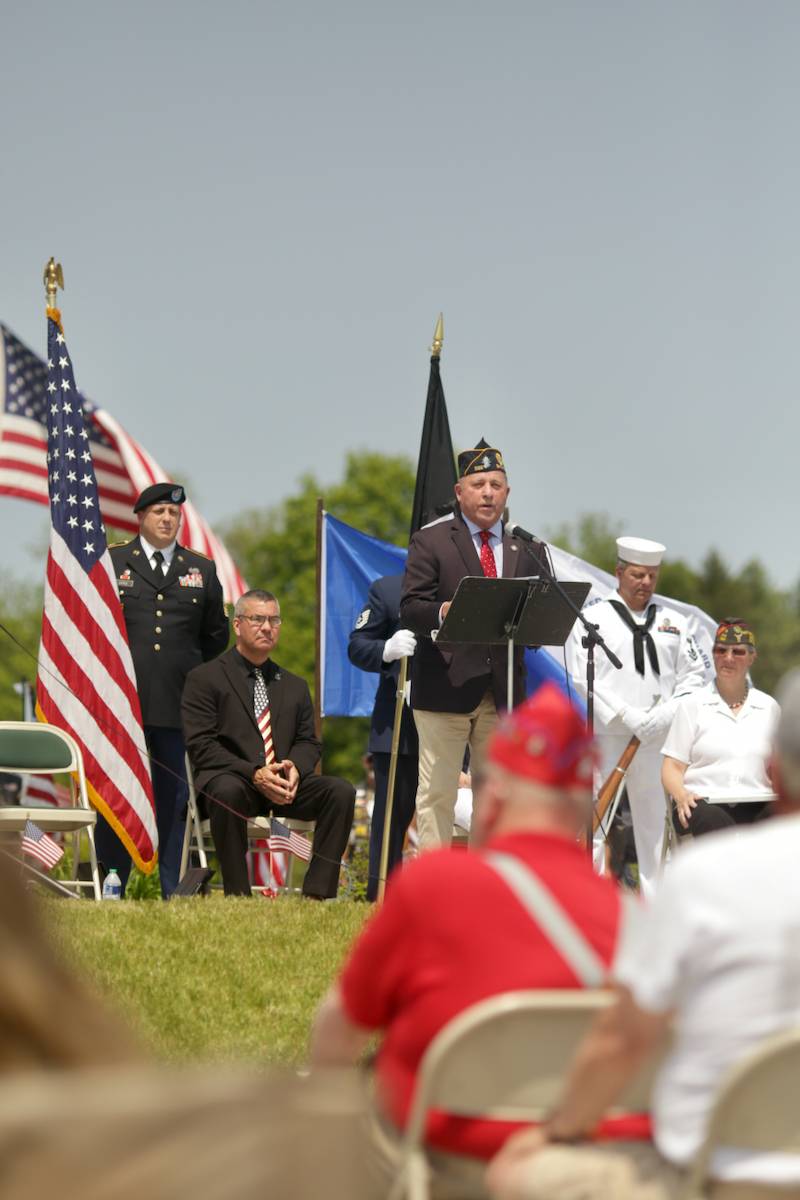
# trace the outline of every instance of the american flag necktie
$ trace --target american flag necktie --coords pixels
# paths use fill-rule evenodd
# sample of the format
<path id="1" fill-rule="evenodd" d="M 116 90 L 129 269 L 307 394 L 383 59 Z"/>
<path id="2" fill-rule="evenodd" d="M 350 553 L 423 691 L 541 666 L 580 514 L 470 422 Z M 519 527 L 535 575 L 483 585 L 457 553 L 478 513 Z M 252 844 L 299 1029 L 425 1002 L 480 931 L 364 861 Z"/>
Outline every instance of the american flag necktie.
<path id="1" fill-rule="evenodd" d="M 497 572 L 494 554 L 490 544 L 491 533 L 487 530 L 481 530 L 480 533 L 481 542 L 480 557 L 481 566 L 484 576 L 488 578 L 497 578 Z"/>
<path id="2" fill-rule="evenodd" d="M 263 674 L 260 668 L 255 668 L 253 672 L 255 682 L 254 691 L 254 711 L 257 723 L 264 742 L 265 754 L 265 761 L 268 766 L 276 760 L 273 744 L 269 700 Z"/>

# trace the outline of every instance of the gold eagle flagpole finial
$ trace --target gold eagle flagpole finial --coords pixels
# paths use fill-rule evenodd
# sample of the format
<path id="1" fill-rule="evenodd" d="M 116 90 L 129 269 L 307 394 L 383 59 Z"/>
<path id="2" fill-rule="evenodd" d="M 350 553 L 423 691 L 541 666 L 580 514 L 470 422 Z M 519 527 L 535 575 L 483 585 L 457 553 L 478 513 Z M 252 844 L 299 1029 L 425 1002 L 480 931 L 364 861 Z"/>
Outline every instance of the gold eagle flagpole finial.
<path id="1" fill-rule="evenodd" d="M 62 265 L 58 263 L 51 257 L 45 267 L 44 271 L 43 280 L 46 290 L 47 305 L 48 309 L 57 309 L 57 288 L 64 289 L 64 281 Z"/>
<path id="2" fill-rule="evenodd" d="M 430 349 L 431 357 L 440 358 L 444 339 L 443 322 L 443 315 L 440 313 L 437 320 L 433 337 L 433 341 Z"/>

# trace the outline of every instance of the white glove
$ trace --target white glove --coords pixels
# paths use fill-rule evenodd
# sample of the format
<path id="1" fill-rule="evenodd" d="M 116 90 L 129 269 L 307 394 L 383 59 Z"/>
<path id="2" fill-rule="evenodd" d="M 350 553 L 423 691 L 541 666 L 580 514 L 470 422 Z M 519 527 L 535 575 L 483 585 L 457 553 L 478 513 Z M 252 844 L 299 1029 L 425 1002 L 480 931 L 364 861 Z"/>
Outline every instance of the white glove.
<path id="1" fill-rule="evenodd" d="M 641 730 L 637 735 L 642 742 L 664 741 L 672 722 L 673 710 L 671 705 L 659 705 L 650 712 Z"/>
<path id="2" fill-rule="evenodd" d="M 412 631 L 405 629 L 398 629 L 385 643 L 382 656 L 384 662 L 389 663 L 414 654 L 416 646 L 416 638 Z"/>
<path id="3" fill-rule="evenodd" d="M 653 716 L 648 710 L 631 706 L 623 706 L 617 714 L 631 733 L 643 742 L 646 740 L 644 733 Z"/>

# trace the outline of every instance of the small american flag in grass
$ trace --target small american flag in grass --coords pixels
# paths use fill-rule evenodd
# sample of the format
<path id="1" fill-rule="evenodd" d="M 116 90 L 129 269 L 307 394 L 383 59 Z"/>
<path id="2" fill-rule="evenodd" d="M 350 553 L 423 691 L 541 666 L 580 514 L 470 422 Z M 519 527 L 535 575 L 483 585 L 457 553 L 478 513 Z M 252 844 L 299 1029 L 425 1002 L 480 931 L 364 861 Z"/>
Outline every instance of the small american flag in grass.
<path id="1" fill-rule="evenodd" d="M 291 830 L 279 820 L 272 818 L 271 823 L 271 835 L 269 839 L 269 848 L 274 852 L 287 851 L 306 861 L 310 860 L 312 851 L 310 842 L 303 836 Z"/>
<path id="2" fill-rule="evenodd" d="M 24 853 L 35 858 L 48 870 L 52 869 L 61 859 L 64 852 L 52 838 L 31 821 L 27 820 L 22 836 L 21 847 Z"/>

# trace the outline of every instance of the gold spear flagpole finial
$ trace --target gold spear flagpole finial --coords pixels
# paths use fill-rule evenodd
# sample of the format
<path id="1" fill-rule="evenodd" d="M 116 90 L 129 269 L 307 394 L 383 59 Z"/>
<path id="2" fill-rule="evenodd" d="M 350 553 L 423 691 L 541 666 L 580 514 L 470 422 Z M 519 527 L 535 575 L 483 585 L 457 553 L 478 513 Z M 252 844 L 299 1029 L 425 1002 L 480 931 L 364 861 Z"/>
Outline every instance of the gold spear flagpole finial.
<path id="1" fill-rule="evenodd" d="M 44 271 L 43 280 L 46 289 L 47 305 L 48 309 L 57 309 L 57 287 L 64 289 L 64 282 L 62 265 L 58 263 L 51 257 L 45 267 Z"/>
<path id="2" fill-rule="evenodd" d="M 431 355 L 436 358 L 440 357 L 444 339 L 443 322 L 443 315 L 440 313 L 437 320 L 434 333 L 433 340 L 430 350 Z"/>

